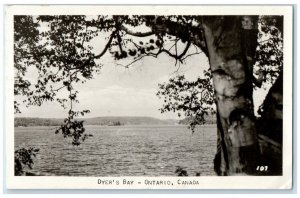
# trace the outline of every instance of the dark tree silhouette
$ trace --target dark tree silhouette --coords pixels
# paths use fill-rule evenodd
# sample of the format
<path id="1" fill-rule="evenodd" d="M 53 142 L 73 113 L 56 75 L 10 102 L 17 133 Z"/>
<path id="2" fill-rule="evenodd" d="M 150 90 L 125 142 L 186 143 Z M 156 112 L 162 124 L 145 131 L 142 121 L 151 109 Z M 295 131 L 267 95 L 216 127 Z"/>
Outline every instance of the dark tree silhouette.
<path id="1" fill-rule="evenodd" d="M 161 54 L 166 54 L 176 60 L 176 64 L 182 64 L 186 58 L 203 52 L 208 58 L 211 70 L 206 72 L 205 78 L 200 78 L 194 82 L 187 82 L 183 76 L 172 79 L 166 84 L 160 85 L 159 96 L 165 99 L 161 111 L 181 111 L 187 116 L 192 116 L 196 119 L 191 123 L 192 130 L 195 125 L 204 123 L 204 115 L 211 111 L 214 102 L 216 106 L 216 112 L 218 131 L 218 149 L 215 160 L 215 169 L 218 175 L 230 175 L 242 173 L 255 174 L 256 167 L 259 163 L 261 152 L 258 135 L 260 130 L 256 123 L 256 118 L 254 114 L 252 93 L 255 86 L 259 87 L 265 82 L 274 82 L 282 70 L 282 42 L 283 18 L 279 16 L 145 16 L 99 16 L 91 17 L 75 15 L 77 16 L 15 16 L 14 20 L 15 34 L 15 95 L 23 95 L 27 99 L 23 101 L 27 106 L 34 105 L 40 105 L 46 101 L 57 101 L 65 108 L 69 108 L 68 115 L 64 123 L 56 132 L 73 138 L 73 144 L 77 145 L 87 137 L 82 123 L 74 119 L 79 115 L 87 114 L 89 110 L 74 110 L 74 103 L 78 102 L 75 83 L 83 83 L 92 78 L 102 68 L 100 62 L 106 53 L 111 53 L 116 60 L 129 60 L 128 64 L 122 65 L 127 68 L 146 56 L 157 57 Z M 94 37 L 107 36 L 106 43 L 99 54 L 94 54 L 90 42 Z M 39 75 L 36 82 L 26 81 L 26 73 L 29 68 L 35 68 Z M 67 98 L 60 98 L 57 93 L 63 89 L 69 93 Z M 18 101 L 15 101 L 15 113 L 20 112 Z M 188 92 L 187 97 L 180 94 L 184 92 Z M 167 44 L 174 43 L 171 47 Z"/>
<path id="2" fill-rule="evenodd" d="M 30 175 L 32 174 L 28 172 L 27 169 L 32 169 L 34 162 L 33 160 L 36 155 L 38 154 L 39 150 L 38 148 L 30 147 L 28 148 L 23 148 L 17 149 L 15 152 L 14 167 L 15 175 L 17 176 L 26 175 Z"/>

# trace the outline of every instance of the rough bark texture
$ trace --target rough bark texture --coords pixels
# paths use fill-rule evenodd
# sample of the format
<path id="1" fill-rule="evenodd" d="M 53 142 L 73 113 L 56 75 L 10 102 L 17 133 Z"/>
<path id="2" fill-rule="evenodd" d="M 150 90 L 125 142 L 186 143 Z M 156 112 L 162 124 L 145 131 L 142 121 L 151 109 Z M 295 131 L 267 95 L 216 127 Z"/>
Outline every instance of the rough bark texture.
<path id="1" fill-rule="evenodd" d="M 253 100 L 252 95 L 253 91 L 252 78 L 252 70 L 253 58 L 256 46 L 257 37 L 256 17 L 226 16 L 209 16 L 203 18 L 203 27 L 214 84 L 217 108 L 217 116 L 219 143 L 219 153 L 215 160 L 215 169 L 219 175 L 254 174 L 257 166 L 260 154 L 258 144 L 253 107 Z"/>

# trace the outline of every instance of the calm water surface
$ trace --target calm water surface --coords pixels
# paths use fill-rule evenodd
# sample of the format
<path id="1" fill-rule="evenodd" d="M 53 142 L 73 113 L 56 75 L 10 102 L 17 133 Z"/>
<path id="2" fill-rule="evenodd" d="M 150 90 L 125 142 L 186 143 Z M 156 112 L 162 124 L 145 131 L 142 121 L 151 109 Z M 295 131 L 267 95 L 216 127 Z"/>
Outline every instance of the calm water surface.
<path id="1" fill-rule="evenodd" d="M 61 134 L 54 134 L 55 127 L 33 127 L 15 128 L 15 148 L 33 146 L 41 149 L 35 161 L 34 168 L 29 171 L 38 175 L 91 176 L 176 176 L 175 171 L 177 166 L 181 166 L 188 172 L 189 176 L 195 176 L 196 172 L 201 172 L 201 175 L 214 175 L 213 166 L 213 160 L 216 149 L 216 125 L 205 125 L 197 128 L 194 134 L 184 126 L 86 126 L 87 132 L 94 135 L 79 146 L 72 146 L 71 141 L 63 138 Z"/>

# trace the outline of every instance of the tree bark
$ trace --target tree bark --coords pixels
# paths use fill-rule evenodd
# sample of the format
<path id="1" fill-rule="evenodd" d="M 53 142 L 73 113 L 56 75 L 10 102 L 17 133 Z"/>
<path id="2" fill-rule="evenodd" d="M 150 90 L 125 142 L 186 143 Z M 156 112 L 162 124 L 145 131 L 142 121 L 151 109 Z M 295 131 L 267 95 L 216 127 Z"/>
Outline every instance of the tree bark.
<path id="1" fill-rule="evenodd" d="M 227 16 L 209 16 L 203 18 L 203 27 L 210 65 L 212 73 L 214 86 L 217 109 L 217 115 L 219 147 L 219 153 L 215 160 L 215 165 L 220 166 L 215 168 L 219 175 L 254 174 L 258 163 L 260 154 L 258 144 L 253 105 L 253 99 L 252 95 L 253 91 L 252 79 L 253 73 L 253 59 L 257 41 L 257 17 Z"/>

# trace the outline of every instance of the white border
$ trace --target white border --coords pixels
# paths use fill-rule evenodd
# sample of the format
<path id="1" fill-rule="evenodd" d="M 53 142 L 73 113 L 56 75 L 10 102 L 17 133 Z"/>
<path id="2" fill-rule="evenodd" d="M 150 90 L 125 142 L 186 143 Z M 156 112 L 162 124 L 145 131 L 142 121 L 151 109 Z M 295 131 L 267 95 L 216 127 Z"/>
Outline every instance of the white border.
<path id="1" fill-rule="evenodd" d="M 81 5 L 75 6 L 68 5 L 52 6 L 33 6 L 18 5 L 14 6 L 7 6 L 5 10 L 5 64 L 5 97 L 6 101 L 5 106 L 5 120 L 6 128 L 5 132 L 6 138 L 6 176 L 8 189 L 290 189 L 292 185 L 292 75 L 292 44 L 293 40 L 292 33 L 292 29 L 293 19 L 291 6 L 186 6 L 103 6 L 85 6 Z M 13 57 L 13 15 L 17 14 L 28 15 L 47 15 L 56 14 L 66 15 L 77 14 L 88 15 L 105 14 L 109 15 L 114 14 L 151 14 L 166 15 L 170 14 L 207 15 L 215 15 L 219 14 L 226 15 L 284 15 L 284 102 L 283 127 L 284 131 L 283 138 L 283 176 L 243 176 L 221 177 L 214 176 L 190 177 L 181 178 L 175 177 L 112 177 L 108 178 L 92 177 L 60 177 L 56 176 L 18 177 L 14 176 L 14 133 L 13 86 L 14 82 Z M 165 185 L 153 186 L 145 185 L 145 180 L 155 180 L 171 181 L 174 185 Z M 118 180 L 121 185 L 98 185 L 98 179 Z M 197 180 L 200 185 L 177 185 L 178 179 L 191 181 Z M 123 179 L 135 181 L 135 185 L 122 185 Z"/>

